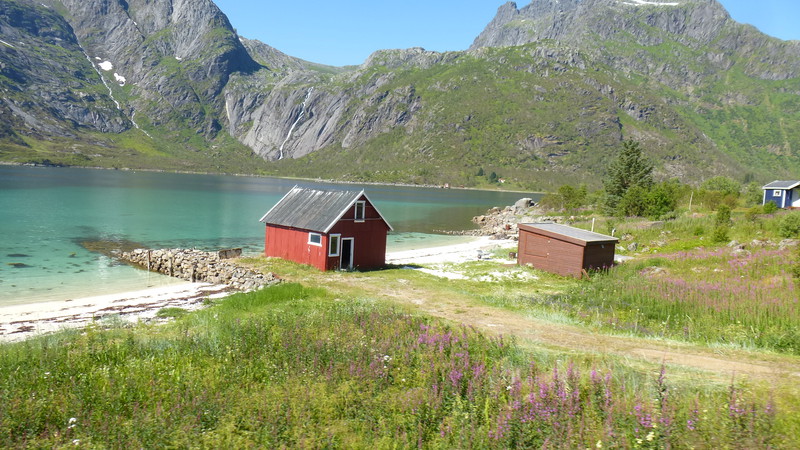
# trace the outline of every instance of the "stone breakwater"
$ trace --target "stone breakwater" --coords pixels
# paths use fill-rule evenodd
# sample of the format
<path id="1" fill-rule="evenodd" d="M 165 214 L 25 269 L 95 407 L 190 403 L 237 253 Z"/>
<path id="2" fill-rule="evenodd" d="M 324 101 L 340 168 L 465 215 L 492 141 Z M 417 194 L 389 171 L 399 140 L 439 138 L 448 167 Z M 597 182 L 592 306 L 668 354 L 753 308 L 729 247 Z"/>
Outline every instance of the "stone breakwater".
<path id="1" fill-rule="evenodd" d="M 194 282 L 205 282 L 213 284 L 225 284 L 236 290 L 247 291 L 255 290 L 265 286 L 279 283 L 280 279 L 272 273 L 263 274 L 252 269 L 243 267 L 227 259 L 241 255 L 241 251 L 231 250 L 225 250 L 218 252 L 208 252 L 184 249 L 160 249 L 156 250 L 142 249 L 136 249 L 129 252 L 124 252 L 119 256 L 124 261 L 148 270 Z"/>

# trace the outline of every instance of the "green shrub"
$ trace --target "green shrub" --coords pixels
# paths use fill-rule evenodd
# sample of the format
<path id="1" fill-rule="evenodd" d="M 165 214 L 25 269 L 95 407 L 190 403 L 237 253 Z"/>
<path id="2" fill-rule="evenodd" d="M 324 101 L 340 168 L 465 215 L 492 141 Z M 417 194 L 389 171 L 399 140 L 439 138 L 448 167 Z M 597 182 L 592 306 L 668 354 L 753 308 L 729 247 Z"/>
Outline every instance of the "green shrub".
<path id="1" fill-rule="evenodd" d="M 731 209 L 728 205 L 722 204 L 724 205 L 720 205 L 715 216 L 715 227 L 730 227 L 731 223 Z"/>
<path id="2" fill-rule="evenodd" d="M 674 213 L 677 206 L 678 198 L 681 187 L 677 182 L 671 182 L 667 181 L 656 185 L 651 188 L 647 197 L 647 206 L 646 215 L 651 218 L 656 219 L 667 217 L 661 220 L 666 220 L 677 217 Z M 674 215 L 669 216 L 670 212 Z"/>
<path id="3" fill-rule="evenodd" d="M 763 208 L 759 205 L 758 206 L 754 206 L 748 209 L 745 213 L 745 219 L 749 222 L 755 222 L 760 214 L 763 212 Z"/>
<path id="4" fill-rule="evenodd" d="M 778 209 L 777 204 L 773 202 L 767 202 L 767 203 L 763 205 L 763 210 L 764 214 L 771 214 L 775 213 Z"/>
<path id="5" fill-rule="evenodd" d="M 717 176 L 709 179 L 702 183 L 701 187 L 703 190 L 719 192 L 724 196 L 728 196 L 730 195 L 738 197 L 741 190 L 741 185 L 736 181 L 724 176 Z"/>
<path id="6" fill-rule="evenodd" d="M 711 237 L 713 242 L 719 243 L 724 242 L 729 240 L 729 231 L 731 224 L 731 208 L 727 205 L 724 204 L 719 206 L 714 219 L 714 229 Z"/>
<path id="7" fill-rule="evenodd" d="M 718 226 L 714 228 L 711 238 L 713 242 L 720 243 L 729 241 L 729 227 L 723 226 Z"/>
<path id="8" fill-rule="evenodd" d="M 779 227 L 779 233 L 781 237 L 788 238 L 793 238 L 797 237 L 800 232 L 800 213 L 792 213 L 785 216 L 781 221 Z"/>
<path id="9" fill-rule="evenodd" d="M 570 185 L 563 185 L 558 190 L 558 194 L 562 197 L 565 208 L 572 209 L 579 208 L 585 205 L 588 193 L 585 185 L 581 185 L 578 189 Z"/>
<path id="10" fill-rule="evenodd" d="M 759 185 L 755 183 L 748 183 L 745 188 L 743 195 L 743 199 L 746 205 L 752 205 L 761 206 L 763 195 L 763 191 Z"/>
<path id="11" fill-rule="evenodd" d="M 800 262 L 795 262 L 791 267 L 791 272 L 794 279 L 800 279 Z"/>
<path id="12" fill-rule="evenodd" d="M 625 216 L 644 216 L 648 209 L 648 200 L 649 195 L 647 188 L 635 184 L 634 186 L 630 187 L 620 200 L 617 208 L 620 215 Z"/>

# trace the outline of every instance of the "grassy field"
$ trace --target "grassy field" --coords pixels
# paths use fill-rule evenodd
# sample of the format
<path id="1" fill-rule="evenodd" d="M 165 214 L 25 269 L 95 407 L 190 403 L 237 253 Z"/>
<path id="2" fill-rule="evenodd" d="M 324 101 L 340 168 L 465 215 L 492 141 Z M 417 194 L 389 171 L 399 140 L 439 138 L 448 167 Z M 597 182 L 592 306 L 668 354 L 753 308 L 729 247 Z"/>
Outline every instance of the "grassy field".
<path id="1" fill-rule="evenodd" d="M 792 271 L 798 263 L 797 239 L 786 239 L 797 235 L 785 232 L 784 227 L 799 213 L 787 212 L 749 217 L 742 212 L 733 216 L 726 241 L 715 243 L 710 232 L 714 219 L 713 215 L 685 216 L 668 222 L 643 225 L 635 222 L 617 224 L 623 247 L 636 243 L 638 250 L 621 253 L 636 256 L 634 260 L 606 272 L 595 273 L 590 282 L 577 284 L 554 296 L 526 296 L 517 300 L 523 307 L 559 312 L 585 324 L 612 331 L 647 337 L 660 337 L 712 345 L 737 347 L 800 355 L 800 287 Z"/>
<path id="2" fill-rule="evenodd" d="M 467 326 L 456 326 L 367 299 L 340 299 L 327 290 L 288 283 L 259 292 L 235 295 L 197 313 L 188 314 L 162 326 L 143 325 L 102 330 L 95 327 L 0 347 L 0 405 L 0 444 L 4 447 L 226 447 L 351 447 L 502 448 L 521 446 L 574 448 L 755 447 L 791 447 L 797 439 L 782 402 L 748 385 L 701 383 L 672 383 L 669 372 L 631 370 L 623 362 L 524 350 L 513 339 L 487 335 Z"/>

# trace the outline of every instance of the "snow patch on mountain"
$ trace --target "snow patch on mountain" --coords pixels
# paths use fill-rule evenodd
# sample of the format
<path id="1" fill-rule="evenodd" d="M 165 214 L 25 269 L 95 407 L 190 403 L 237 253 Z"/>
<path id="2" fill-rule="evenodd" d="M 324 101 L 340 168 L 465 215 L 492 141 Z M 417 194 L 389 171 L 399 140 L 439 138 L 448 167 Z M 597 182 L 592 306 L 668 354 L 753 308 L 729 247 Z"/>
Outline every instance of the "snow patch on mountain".
<path id="1" fill-rule="evenodd" d="M 621 3 L 632 6 L 642 6 L 646 5 L 659 6 L 678 6 L 681 4 L 678 2 L 660 2 L 656 1 L 636 0 L 621 0 Z"/>
<path id="2" fill-rule="evenodd" d="M 98 64 L 98 65 L 102 70 L 107 71 L 111 71 L 113 68 L 113 64 L 109 61 L 104 61 Z"/>

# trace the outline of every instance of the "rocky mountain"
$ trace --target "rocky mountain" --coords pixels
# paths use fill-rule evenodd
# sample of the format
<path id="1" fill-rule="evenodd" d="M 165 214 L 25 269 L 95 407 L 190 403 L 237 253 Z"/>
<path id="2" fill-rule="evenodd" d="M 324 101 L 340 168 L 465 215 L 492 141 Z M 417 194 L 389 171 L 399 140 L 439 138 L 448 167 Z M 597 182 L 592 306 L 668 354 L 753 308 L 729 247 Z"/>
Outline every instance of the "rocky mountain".
<path id="1" fill-rule="evenodd" d="M 549 188 L 567 181 L 599 184 L 603 168 L 623 139 L 639 139 L 662 176 L 693 181 L 712 174 L 761 177 L 796 176 L 800 161 L 800 43 L 780 41 L 733 21 L 717 0 L 534 0 L 523 8 L 507 2 L 468 51 L 439 53 L 418 49 L 377 51 L 359 67 L 333 68 L 293 58 L 265 44 L 238 36 L 223 13 L 209 0 L 0 0 L 0 161 L 41 161 L 79 165 L 247 172 L 371 181 L 482 185 L 488 180 L 476 174 L 493 172 L 522 188 Z"/>
<path id="2" fill-rule="evenodd" d="M 677 87 L 697 85 L 716 73 L 727 71 L 744 59 L 743 70 L 749 76 L 767 80 L 783 80 L 797 77 L 800 72 L 800 42 L 786 42 L 766 36 L 753 27 L 735 22 L 717 0 L 557 0 L 536 0 L 520 10 L 513 1 L 501 6 L 496 17 L 476 39 L 470 48 L 517 46 L 549 40 L 577 48 L 617 68 L 657 77 L 658 81 Z M 655 55 L 651 52 L 639 50 L 666 46 L 676 50 L 673 55 Z M 618 51 L 623 44 L 628 51 L 636 51 L 635 58 L 626 58 Z M 664 67 L 675 62 L 678 67 Z"/>

